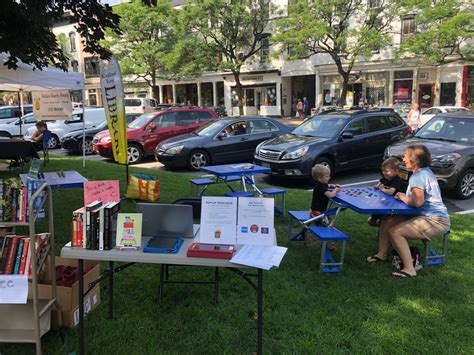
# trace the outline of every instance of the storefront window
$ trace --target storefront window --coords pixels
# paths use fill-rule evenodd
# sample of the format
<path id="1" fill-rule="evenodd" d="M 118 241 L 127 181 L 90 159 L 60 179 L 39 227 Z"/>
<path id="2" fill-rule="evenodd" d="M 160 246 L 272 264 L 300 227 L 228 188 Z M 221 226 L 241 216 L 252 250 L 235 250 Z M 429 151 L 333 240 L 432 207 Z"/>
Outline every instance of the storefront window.
<path id="1" fill-rule="evenodd" d="M 329 84 L 324 84 L 323 89 L 323 104 L 324 106 L 333 105 L 339 105 L 340 101 L 340 84 L 338 83 L 333 83 Z"/>
<path id="2" fill-rule="evenodd" d="M 413 71 L 398 71 L 394 73 L 394 81 L 393 104 L 412 104 L 413 76 Z"/>
<path id="3" fill-rule="evenodd" d="M 455 81 L 450 83 L 441 83 L 440 101 L 440 105 L 443 106 L 450 105 L 454 106 L 455 104 L 456 90 L 456 85 Z"/>
<path id="4" fill-rule="evenodd" d="M 238 107 L 239 105 L 239 98 L 237 94 L 237 92 L 234 88 L 231 93 L 232 97 L 232 106 L 234 107 Z"/>
<path id="5" fill-rule="evenodd" d="M 255 93 L 254 89 L 245 89 L 244 92 L 244 96 L 245 106 L 250 107 L 254 107 L 255 105 Z"/>
<path id="6" fill-rule="evenodd" d="M 383 87 L 367 87 L 366 90 L 366 96 L 367 104 L 371 106 L 384 105 L 385 103 L 385 88 Z"/>
<path id="7" fill-rule="evenodd" d="M 259 93 L 260 97 L 259 99 L 260 105 L 267 106 L 276 106 L 277 104 L 276 90 L 276 86 L 273 86 L 269 87 L 264 87 L 256 91 Z"/>

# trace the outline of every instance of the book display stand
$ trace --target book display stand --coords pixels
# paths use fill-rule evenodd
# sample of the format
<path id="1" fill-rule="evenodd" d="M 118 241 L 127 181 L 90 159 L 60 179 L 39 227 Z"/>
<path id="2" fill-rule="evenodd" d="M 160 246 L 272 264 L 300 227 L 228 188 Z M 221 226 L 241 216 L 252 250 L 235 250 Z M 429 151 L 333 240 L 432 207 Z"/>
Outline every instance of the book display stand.
<path id="1" fill-rule="evenodd" d="M 52 307 L 56 309 L 58 326 L 62 326 L 62 320 L 59 302 L 57 301 L 54 249 L 54 233 L 52 192 L 50 186 L 44 182 L 32 196 L 28 204 L 29 216 L 29 222 L 0 222 L 0 226 L 11 227 L 16 227 L 20 226 L 29 227 L 30 242 L 29 247 L 31 251 L 31 264 L 32 273 L 29 286 L 32 290 L 32 298 L 27 300 L 27 304 L 0 304 L 0 312 L 2 321 L 0 323 L 0 343 L 36 343 L 36 353 L 41 355 L 41 338 L 50 328 Z M 44 209 L 47 210 L 50 239 L 50 247 L 48 251 L 50 266 L 51 270 L 52 290 L 51 298 L 38 300 L 38 268 L 36 248 L 36 241 L 35 224 L 38 216 L 38 212 Z M 44 196 L 40 205 L 35 209 L 35 203 L 37 199 L 41 201 L 41 196 Z"/>

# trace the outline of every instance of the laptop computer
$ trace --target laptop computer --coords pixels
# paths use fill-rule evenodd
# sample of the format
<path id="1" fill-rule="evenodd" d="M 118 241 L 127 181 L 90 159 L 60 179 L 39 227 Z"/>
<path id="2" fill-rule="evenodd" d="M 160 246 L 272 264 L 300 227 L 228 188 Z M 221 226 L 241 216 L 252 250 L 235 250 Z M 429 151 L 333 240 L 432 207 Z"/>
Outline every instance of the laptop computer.
<path id="1" fill-rule="evenodd" d="M 144 203 L 137 203 L 137 212 L 142 214 L 142 235 L 145 236 L 171 237 L 194 238 L 193 227 L 193 217 L 192 206 L 186 205 L 166 204 Z"/>

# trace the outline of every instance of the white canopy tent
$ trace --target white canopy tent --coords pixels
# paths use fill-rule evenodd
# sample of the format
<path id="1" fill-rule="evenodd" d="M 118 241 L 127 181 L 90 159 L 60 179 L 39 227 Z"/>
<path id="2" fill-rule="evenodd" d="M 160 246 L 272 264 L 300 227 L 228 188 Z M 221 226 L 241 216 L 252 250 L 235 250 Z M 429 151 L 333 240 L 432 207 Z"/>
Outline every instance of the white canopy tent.
<path id="1" fill-rule="evenodd" d="M 74 72 L 65 72 L 56 68 L 43 68 L 42 70 L 36 69 L 32 66 L 19 61 L 16 70 L 9 69 L 5 64 L 8 59 L 9 55 L 5 53 L 0 53 L 0 91 L 14 91 L 20 93 L 24 91 L 35 91 L 64 89 L 84 91 L 84 77 L 82 73 Z M 20 95 L 20 104 L 22 107 L 22 95 Z M 83 114 L 83 133 L 85 119 Z"/>

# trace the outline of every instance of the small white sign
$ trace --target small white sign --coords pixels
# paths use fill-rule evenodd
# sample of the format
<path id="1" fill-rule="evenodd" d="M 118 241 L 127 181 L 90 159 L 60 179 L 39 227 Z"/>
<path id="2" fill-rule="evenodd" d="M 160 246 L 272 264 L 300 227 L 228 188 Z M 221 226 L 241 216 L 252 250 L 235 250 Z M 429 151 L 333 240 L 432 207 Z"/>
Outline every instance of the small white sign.
<path id="1" fill-rule="evenodd" d="M 238 204 L 237 244 L 243 244 L 264 245 L 273 246 L 275 241 L 274 232 L 274 199 L 268 198 L 240 197 Z"/>
<path id="2" fill-rule="evenodd" d="M 70 118 L 72 113 L 72 104 L 70 99 L 69 90 L 48 90 L 46 91 L 42 91 L 32 92 L 33 106 L 33 113 L 36 120 L 66 120 Z"/>
<path id="3" fill-rule="evenodd" d="M 27 304 L 28 288 L 28 275 L 0 275 L 0 304 Z"/>
<path id="4" fill-rule="evenodd" d="M 237 199 L 233 197 L 205 197 L 202 198 L 201 222 L 200 231 L 200 242 L 204 243 L 221 244 L 236 244 L 236 231 L 237 209 Z"/>

